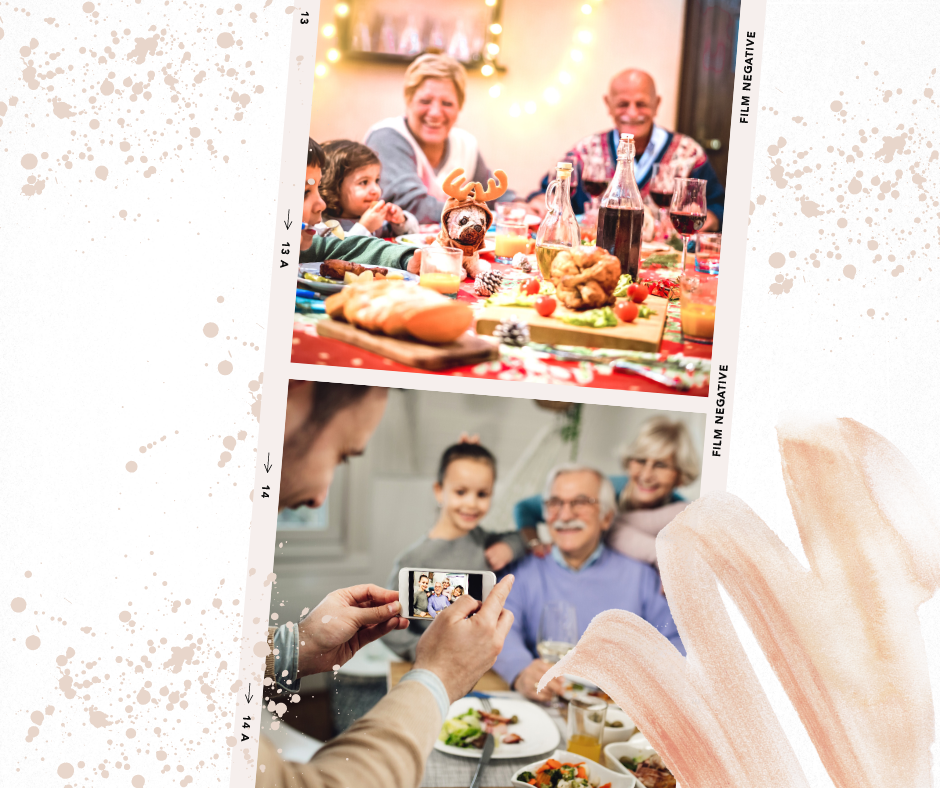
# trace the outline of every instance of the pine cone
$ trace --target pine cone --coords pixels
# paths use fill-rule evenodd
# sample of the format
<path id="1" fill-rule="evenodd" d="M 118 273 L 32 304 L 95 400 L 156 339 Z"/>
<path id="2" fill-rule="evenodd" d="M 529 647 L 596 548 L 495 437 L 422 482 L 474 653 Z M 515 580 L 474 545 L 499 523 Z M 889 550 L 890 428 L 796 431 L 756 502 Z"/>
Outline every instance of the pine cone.
<path id="1" fill-rule="evenodd" d="M 512 259 L 512 265 L 520 269 L 526 273 L 530 273 L 532 269 L 532 266 L 528 258 L 528 256 L 521 252 L 517 252 Z"/>
<path id="2" fill-rule="evenodd" d="M 530 333 L 528 324 L 512 316 L 501 321 L 494 330 L 494 336 L 502 343 L 513 346 L 521 347 L 529 343 L 530 339 Z"/>
<path id="3" fill-rule="evenodd" d="M 502 274 L 495 270 L 491 270 L 482 273 L 477 276 L 474 283 L 474 291 L 479 295 L 483 297 L 488 297 L 499 290 L 501 286 L 503 278 Z"/>

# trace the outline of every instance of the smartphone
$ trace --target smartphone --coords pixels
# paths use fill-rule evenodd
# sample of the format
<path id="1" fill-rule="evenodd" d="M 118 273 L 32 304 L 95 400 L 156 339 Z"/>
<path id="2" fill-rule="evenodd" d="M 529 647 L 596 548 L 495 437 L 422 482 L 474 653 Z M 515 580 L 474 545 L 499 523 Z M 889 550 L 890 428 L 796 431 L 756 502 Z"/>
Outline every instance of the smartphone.
<path id="1" fill-rule="evenodd" d="M 399 597 L 403 610 L 403 617 L 419 621 L 431 621 L 441 611 L 462 595 L 467 595 L 482 602 L 497 584 L 495 574 L 490 571 L 472 571 L 468 570 L 403 568 L 399 574 Z"/>

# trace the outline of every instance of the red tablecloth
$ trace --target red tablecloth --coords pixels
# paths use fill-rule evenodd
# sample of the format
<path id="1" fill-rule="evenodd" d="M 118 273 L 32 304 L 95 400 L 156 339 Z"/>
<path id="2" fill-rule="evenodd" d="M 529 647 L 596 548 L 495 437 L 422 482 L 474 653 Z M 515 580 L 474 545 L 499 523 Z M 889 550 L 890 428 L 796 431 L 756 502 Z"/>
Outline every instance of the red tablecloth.
<path id="1" fill-rule="evenodd" d="M 640 375 L 595 362 L 562 360 L 529 348 L 518 349 L 501 346 L 501 358 L 497 361 L 452 368 L 441 372 L 418 370 L 338 340 L 318 336 L 315 329 L 316 319 L 299 316 L 293 331 L 292 363 L 339 366 L 492 379 L 586 386 L 590 387 L 696 396 L 707 396 L 708 383 L 681 392 Z M 678 303 L 671 302 L 667 312 L 667 321 L 660 352 L 667 355 L 682 354 L 689 357 L 711 359 L 711 346 L 682 342 Z M 673 268 L 643 266 L 639 279 L 658 286 L 663 293 L 674 285 L 679 272 Z M 473 281 L 466 280 L 461 286 L 457 299 L 470 303 L 481 300 L 473 291 Z M 493 265 L 497 270 L 510 270 L 511 266 Z"/>

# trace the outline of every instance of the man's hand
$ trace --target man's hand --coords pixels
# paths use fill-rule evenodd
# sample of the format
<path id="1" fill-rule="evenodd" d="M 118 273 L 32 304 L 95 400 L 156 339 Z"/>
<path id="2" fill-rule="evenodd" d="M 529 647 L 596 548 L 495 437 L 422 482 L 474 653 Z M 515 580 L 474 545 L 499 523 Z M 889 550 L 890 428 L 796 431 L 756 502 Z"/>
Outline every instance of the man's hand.
<path id="1" fill-rule="evenodd" d="M 406 628 L 409 621 L 400 617 L 401 609 L 397 591 L 386 590 L 375 585 L 364 584 L 331 592 L 299 625 L 299 652 L 298 669 L 299 677 L 327 671 L 345 663 L 363 646 L 393 631 Z"/>
<path id="2" fill-rule="evenodd" d="M 718 231 L 719 223 L 717 216 L 710 211 L 707 211 L 706 221 L 699 232 L 714 232 Z"/>
<path id="3" fill-rule="evenodd" d="M 511 574 L 498 583 L 482 604 L 469 596 L 463 596 L 438 614 L 434 622 L 421 637 L 416 652 L 415 669 L 424 669 L 435 673 L 444 685 L 452 702 L 468 693 L 483 674 L 493 666 L 513 623 L 513 614 L 503 608 L 515 578 Z"/>
<path id="4" fill-rule="evenodd" d="M 504 542 L 497 542 L 485 550 L 485 558 L 490 567 L 494 572 L 498 572 L 510 563 L 513 559 L 513 550 Z"/>
<path id="5" fill-rule="evenodd" d="M 367 209 L 360 217 L 358 221 L 364 227 L 371 233 L 373 233 L 380 228 L 385 220 L 386 214 L 386 202 L 379 200 Z"/>
<path id="6" fill-rule="evenodd" d="M 531 700 L 542 702 L 549 701 L 555 695 L 561 695 L 564 688 L 564 681 L 559 677 L 553 678 L 541 693 L 536 689 L 542 677 L 552 666 L 539 658 L 531 662 L 517 677 L 514 683 L 513 688 Z"/>

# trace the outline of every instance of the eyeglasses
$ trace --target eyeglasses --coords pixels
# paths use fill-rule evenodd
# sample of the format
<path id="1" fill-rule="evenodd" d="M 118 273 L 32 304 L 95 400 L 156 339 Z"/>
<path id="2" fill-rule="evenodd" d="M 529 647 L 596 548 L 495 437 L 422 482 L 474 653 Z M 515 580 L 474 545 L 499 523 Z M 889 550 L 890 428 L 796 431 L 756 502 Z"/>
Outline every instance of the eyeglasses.
<path id="1" fill-rule="evenodd" d="M 600 502 L 596 499 L 585 496 L 579 496 L 571 500 L 566 500 L 555 497 L 548 499 L 544 504 L 547 513 L 554 514 L 562 510 L 565 505 L 569 505 L 574 513 L 586 513 Z"/>
<path id="2" fill-rule="evenodd" d="M 634 463 L 643 466 L 648 466 L 651 462 L 653 471 L 674 471 L 676 470 L 675 466 L 661 460 L 656 460 L 645 458 L 628 458 L 628 463 Z"/>

